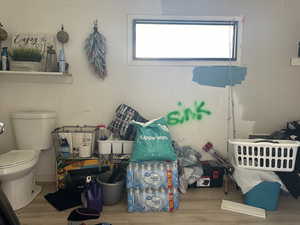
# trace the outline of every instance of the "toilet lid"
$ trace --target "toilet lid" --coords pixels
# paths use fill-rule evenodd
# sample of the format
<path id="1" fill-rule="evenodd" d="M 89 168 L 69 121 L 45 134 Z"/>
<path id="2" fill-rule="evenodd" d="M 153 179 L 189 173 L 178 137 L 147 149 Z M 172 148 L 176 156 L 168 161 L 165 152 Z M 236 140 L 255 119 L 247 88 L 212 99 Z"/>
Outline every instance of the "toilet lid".
<path id="1" fill-rule="evenodd" d="M 0 169 L 1 167 L 5 167 L 21 164 L 28 162 L 32 160 L 36 157 L 36 151 L 32 150 L 13 150 L 6 153 L 0 155 Z"/>

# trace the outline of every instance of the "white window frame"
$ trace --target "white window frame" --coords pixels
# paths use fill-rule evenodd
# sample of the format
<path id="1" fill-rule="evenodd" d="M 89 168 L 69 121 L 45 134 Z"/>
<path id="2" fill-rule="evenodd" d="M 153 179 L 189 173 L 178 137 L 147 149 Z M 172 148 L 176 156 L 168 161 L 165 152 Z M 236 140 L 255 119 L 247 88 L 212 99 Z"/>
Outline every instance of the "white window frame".
<path id="1" fill-rule="evenodd" d="M 187 66 L 210 65 L 241 65 L 242 41 L 243 17 L 197 17 L 175 16 L 171 16 L 139 15 L 128 15 L 128 55 L 128 64 L 134 66 Z M 167 59 L 161 60 L 146 60 L 134 59 L 133 48 L 134 48 L 133 43 L 133 38 L 134 28 L 133 30 L 134 23 L 133 25 L 135 19 L 163 20 L 175 20 L 188 21 L 192 20 L 207 21 L 234 21 L 238 22 L 237 37 L 237 43 L 236 48 L 237 52 L 236 56 L 236 60 L 232 61 L 226 60 L 183 60 L 165 60 Z"/>

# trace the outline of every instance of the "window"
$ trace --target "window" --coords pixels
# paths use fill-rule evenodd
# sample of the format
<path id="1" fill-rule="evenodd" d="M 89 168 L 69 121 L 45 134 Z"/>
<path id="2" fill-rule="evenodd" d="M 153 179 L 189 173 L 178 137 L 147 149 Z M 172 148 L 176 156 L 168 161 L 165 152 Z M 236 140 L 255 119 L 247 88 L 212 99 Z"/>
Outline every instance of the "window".
<path id="1" fill-rule="evenodd" d="M 217 20 L 205 19 L 178 19 L 132 18 L 131 25 L 131 54 L 132 60 L 143 61 L 156 61 L 165 62 L 163 61 L 183 62 L 187 61 L 202 62 L 214 61 L 219 62 L 234 62 L 238 61 L 239 52 L 238 51 L 239 29 L 240 19 L 230 18 Z"/>

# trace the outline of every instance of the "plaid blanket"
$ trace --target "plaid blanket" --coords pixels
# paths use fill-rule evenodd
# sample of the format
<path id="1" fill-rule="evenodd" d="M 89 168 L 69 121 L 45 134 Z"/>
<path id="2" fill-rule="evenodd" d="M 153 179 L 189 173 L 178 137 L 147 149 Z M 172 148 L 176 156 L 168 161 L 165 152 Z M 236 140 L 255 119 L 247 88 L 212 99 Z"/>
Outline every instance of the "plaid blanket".
<path id="1" fill-rule="evenodd" d="M 125 104 L 121 104 L 116 109 L 114 118 L 108 126 L 108 128 L 115 136 L 119 136 L 121 139 L 126 140 L 134 140 L 134 139 L 136 135 L 136 131 L 135 127 L 131 124 L 130 124 L 132 120 L 139 122 L 145 122 L 149 121 L 147 120 L 140 115 L 136 110 Z"/>

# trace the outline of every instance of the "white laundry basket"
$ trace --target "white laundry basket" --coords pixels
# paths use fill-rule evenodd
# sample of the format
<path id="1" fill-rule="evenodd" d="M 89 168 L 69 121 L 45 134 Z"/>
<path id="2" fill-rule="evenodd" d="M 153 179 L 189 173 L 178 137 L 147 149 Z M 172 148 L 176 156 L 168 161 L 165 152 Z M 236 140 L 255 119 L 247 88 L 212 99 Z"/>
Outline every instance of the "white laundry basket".
<path id="1" fill-rule="evenodd" d="M 250 169 L 255 169 L 275 171 L 281 171 L 286 172 L 295 170 L 294 169 L 297 154 L 297 150 L 300 145 L 300 142 L 296 141 L 286 140 L 274 140 L 252 139 L 233 139 L 228 142 L 234 145 L 234 152 L 236 164 L 239 167 Z"/>

